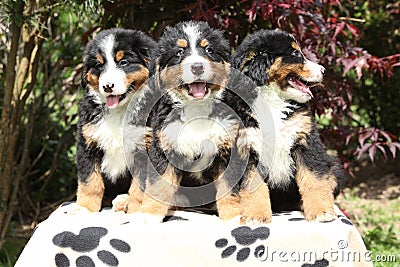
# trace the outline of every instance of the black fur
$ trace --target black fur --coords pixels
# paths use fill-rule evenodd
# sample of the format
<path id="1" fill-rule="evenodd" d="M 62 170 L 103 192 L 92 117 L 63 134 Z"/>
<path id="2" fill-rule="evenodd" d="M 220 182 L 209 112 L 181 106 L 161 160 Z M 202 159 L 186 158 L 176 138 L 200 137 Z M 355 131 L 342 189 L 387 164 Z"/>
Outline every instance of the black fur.
<path id="1" fill-rule="evenodd" d="M 173 27 L 169 26 L 165 28 L 164 32 L 158 43 L 158 48 L 155 57 L 158 58 L 160 69 L 170 66 L 173 66 L 178 64 L 188 55 L 189 51 L 185 50 L 177 57 L 180 48 L 176 46 L 176 41 L 179 39 L 186 39 L 188 38 L 187 34 L 183 31 L 183 28 L 188 25 L 188 22 L 182 22 Z M 222 31 L 212 28 L 205 22 L 198 21 L 196 24 L 201 34 L 199 40 L 206 38 L 209 42 L 207 49 L 199 49 L 198 51 L 200 56 L 210 58 L 211 61 L 221 63 L 224 61 L 230 60 L 230 49 L 228 40 L 223 35 Z"/>
<path id="2" fill-rule="evenodd" d="M 76 162 L 79 181 L 83 184 L 87 184 L 89 176 L 94 172 L 95 165 L 101 166 L 105 152 L 102 148 L 98 140 L 93 140 L 89 143 L 83 132 L 85 126 L 101 124 L 107 115 L 114 111 L 109 110 L 105 104 L 96 96 L 100 94 L 93 86 L 89 85 L 88 76 L 89 71 L 94 76 L 98 78 L 103 71 L 103 67 L 108 63 L 100 64 L 97 57 L 98 53 L 106 60 L 104 53 L 100 46 L 108 36 L 114 36 L 115 40 L 113 50 L 114 55 L 118 51 L 124 51 L 124 60 L 128 61 L 128 64 L 118 66 L 124 73 L 133 73 L 139 70 L 143 67 L 148 69 L 150 58 L 155 46 L 155 42 L 143 33 L 139 31 L 114 28 L 100 32 L 86 47 L 84 58 L 84 65 L 81 84 L 84 90 L 84 95 L 79 104 L 78 116 L 79 114 L 77 137 L 77 151 Z M 101 172 L 105 188 L 103 201 L 103 205 L 109 205 L 118 194 L 127 193 L 132 180 L 132 176 L 127 165 L 125 171 L 117 177 L 110 177 L 110 174 L 106 172 Z M 137 151 L 137 166 L 128 166 L 137 169 L 143 169 L 144 161 L 140 151 Z M 134 84 L 130 84 L 125 97 L 133 90 L 137 90 Z M 127 146 L 131 146 L 136 144 L 123 144 Z M 114 184 L 111 179 L 116 181 Z"/>
<path id="3" fill-rule="evenodd" d="M 268 86 L 270 82 L 270 78 L 267 71 L 279 57 L 283 64 L 304 64 L 306 60 L 300 51 L 297 51 L 292 44 L 297 41 L 293 36 L 283 31 L 262 30 L 250 35 L 243 41 L 232 56 L 232 67 L 238 70 L 247 76 L 254 82 L 256 86 Z M 299 137 L 294 140 L 290 152 L 295 163 L 301 160 L 307 168 L 313 172 L 318 179 L 322 179 L 332 172 L 337 185 L 332 191 L 336 198 L 344 184 L 345 178 L 342 167 L 336 158 L 328 155 L 322 143 L 314 122 L 314 118 L 309 110 L 307 103 L 300 103 L 290 99 L 285 100 L 292 105 L 288 111 L 283 112 L 286 117 L 282 120 L 289 120 L 296 114 L 305 113 L 311 125 L 311 131 L 306 132 L 306 136 L 305 141 Z M 295 180 L 297 169 L 290 178 L 290 184 L 283 187 L 277 186 L 270 186 L 270 193 L 272 208 L 275 211 L 299 209 L 301 205 L 301 197 L 298 186 Z M 256 98 L 252 92 L 252 97 L 249 97 L 246 102 L 252 106 Z M 252 87 L 247 83 L 248 90 L 256 92 L 255 86 Z M 267 175 L 265 179 L 268 184 L 269 177 Z M 290 166 L 282 166 L 282 168 L 287 168 Z"/>
<path id="4" fill-rule="evenodd" d="M 304 57 L 298 56 L 293 56 L 293 53 L 298 53 L 291 45 L 292 42 L 297 42 L 293 36 L 282 31 L 262 30 L 246 37 L 234 53 L 232 57 L 232 67 L 239 70 L 249 77 L 259 86 L 265 85 L 268 81 L 269 77 L 265 70 L 269 68 L 275 61 L 279 57 L 281 57 L 283 62 L 288 64 L 299 63 L 304 63 Z M 250 51 L 254 52 L 252 59 L 246 62 L 246 58 Z"/>
<path id="5" fill-rule="evenodd" d="M 241 177 L 246 170 L 246 162 L 238 156 L 236 149 L 232 147 L 220 146 L 211 163 L 204 169 L 194 175 L 189 169 L 193 166 L 193 163 L 183 158 L 177 147 L 163 148 L 159 133 L 169 125 L 180 120 L 181 122 L 184 111 L 183 107 L 188 99 L 177 99 L 171 96 L 167 91 L 171 88 L 166 88 L 163 80 L 161 74 L 166 68 L 177 66 L 189 56 L 192 48 L 182 49 L 177 45 L 177 40 L 185 39 L 189 41 L 190 37 L 185 33 L 184 28 L 190 24 L 197 27 L 199 34 L 198 41 L 205 39 L 209 42 L 206 47 L 201 47 L 198 42 L 197 52 L 199 56 L 204 58 L 210 62 L 225 64 L 229 64 L 230 60 L 230 50 L 228 42 L 223 36 L 223 32 L 211 28 L 206 22 L 182 22 L 173 27 L 167 27 L 160 39 L 155 53 L 156 55 L 151 71 L 151 78 L 149 82 L 154 94 L 160 93 L 153 99 L 158 99 L 152 111 L 149 124 L 153 130 L 153 141 L 149 151 L 150 158 L 156 172 L 150 178 L 150 184 L 156 183 L 165 172 L 171 160 L 175 162 L 179 162 L 179 166 L 174 167 L 176 179 L 182 179 L 180 183 L 183 186 L 198 186 L 212 182 L 231 164 L 224 177 L 229 185 L 233 190 L 232 194 L 238 193 L 238 183 L 237 179 Z M 227 98 L 233 98 L 226 88 L 220 88 L 224 93 L 217 97 L 210 97 L 210 111 L 207 118 L 230 120 L 239 126 L 241 120 L 233 111 L 230 106 L 225 103 Z M 197 154 L 194 160 L 198 160 L 203 155 Z M 196 196 L 188 196 L 190 200 L 194 200 L 190 198 Z M 193 203 L 197 203 L 196 198 Z M 189 109 L 196 109 L 189 107 Z"/>

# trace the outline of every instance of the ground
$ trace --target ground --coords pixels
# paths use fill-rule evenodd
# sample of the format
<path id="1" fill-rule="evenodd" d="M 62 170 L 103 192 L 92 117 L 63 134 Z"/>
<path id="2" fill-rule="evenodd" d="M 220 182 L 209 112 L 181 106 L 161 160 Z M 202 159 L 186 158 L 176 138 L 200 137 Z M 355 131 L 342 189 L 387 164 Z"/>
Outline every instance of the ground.
<path id="1" fill-rule="evenodd" d="M 361 234 L 368 249 L 375 255 L 396 255 L 396 263 L 391 263 L 387 262 L 375 263 L 374 266 L 398 266 L 400 259 L 400 239 L 399 235 L 400 231 L 400 158 L 395 160 L 391 159 L 387 160 L 382 159 L 373 163 L 366 161 L 353 170 L 357 178 L 349 178 L 349 182 L 343 193 L 338 197 L 337 202 L 339 206 L 353 222 L 356 226 Z"/>

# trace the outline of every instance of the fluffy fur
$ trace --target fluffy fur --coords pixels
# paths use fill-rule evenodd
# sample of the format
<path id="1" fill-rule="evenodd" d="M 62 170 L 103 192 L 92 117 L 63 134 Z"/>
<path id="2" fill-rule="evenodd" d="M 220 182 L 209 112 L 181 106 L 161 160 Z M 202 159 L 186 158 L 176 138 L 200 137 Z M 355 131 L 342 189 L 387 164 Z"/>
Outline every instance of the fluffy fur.
<path id="1" fill-rule="evenodd" d="M 155 105 L 151 117 L 151 124 L 153 132 L 153 142 L 149 151 L 150 158 L 155 169 L 155 174 L 150 176 L 141 210 L 143 213 L 164 216 L 171 207 L 172 199 L 178 189 L 179 185 L 202 185 L 214 182 L 216 190 L 216 202 L 219 215 L 222 219 L 230 219 L 241 214 L 240 204 L 236 185 L 246 168 L 246 163 L 236 154 L 234 146 L 240 124 L 240 118 L 224 102 L 230 69 L 230 48 L 221 31 L 210 28 L 206 22 L 181 22 L 174 27 L 167 27 L 159 41 L 155 59 L 152 69 L 152 79 L 150 83 L 154 92 L 160 92 L 159 99 Z"/>
<path id="2" fill-rule="evenodd" d="M 143 33 L 138 31 L 115 28 L 102 31 L 86 46 L 84 58 L 84 68 L 82 76 L 82 85 L 84 89 L 84 96 L 79 105 L 78 140 L 76 161 L 78 173 L 77 203 L 91 211 L 99 211 L 103 205 L 108 205 L 116 195 L 129 192 L 130 196 L 129 212 L 133 212 L 139 207 L 141 200 L 145 166 L 145 142 L 151 134 L 143 124 L 127 124 L 124 116 L 139 117 L 141 108 L 139 102 L 143 101 L 147 89 L 143 84 L 148 78 L 150 57 L 156 43 Z"/>
<path id="3" fill-rule="evenodd" d="M 256 97 L 250 97 L 246 99 L 254 112 L 254 116 L 259 122 L 259 127 L 247 127 L 241 133 L 238 143 L 239 147 L 251 146 L 259 155 L 260 163 L 269 171 L 266 180 L 270 190 L 272 209 L 276 211 L 298 208 L 302 205 L 307 220 L 329 221 L 335 218 L 334 207 L 334 196 L 337 196 L 344 181 L 341 166 L 335 158 L 328 156 L 322 143 L 307 103 L 313 96 L 311 91 L 312 87 L 322 82 L 325 69 L 320 65 L 312 62 L 305 58 L 301 51 L 297 42 L 293 36 L 283 31 L 261 30 L 247 37 L 236 50 L 232 59 L 232 66 L 250 78 L 255 85 L 249 94 Z"/>

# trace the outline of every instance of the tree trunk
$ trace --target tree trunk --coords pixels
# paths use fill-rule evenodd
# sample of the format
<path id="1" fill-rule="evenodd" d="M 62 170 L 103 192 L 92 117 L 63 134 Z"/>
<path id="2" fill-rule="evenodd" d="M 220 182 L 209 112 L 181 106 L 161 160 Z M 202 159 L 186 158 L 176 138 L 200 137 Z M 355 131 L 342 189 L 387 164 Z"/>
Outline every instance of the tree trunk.
<path id="1" fill-rule="evenodd" d="M 33 12 L 34 7 L 25 5 L 25 1 L 17 1 L 13 20 L 10 28 L 12 36 L 11 45 L 11 50 L 8 56 L 6 70 L 6 79 L 5 92 L 3 102 L 3 110 L 1 115 L 0 142 L 0 192 L 1 196 L 0 203 L 0 250 L 1 250 L 8 226 L 11 220 L 17 205 L 16 200 L 20 182 L 28 167 L 29 154 L 28 149 L 30 142 L 30 134 L 32 133 L 34 122 L 34 116 L 29 116 L 24 113 L 27 106 L 27 101 L 35 86 L 41 50 L 44 39 L 43 37 L 44 27 L 49 16 L 49 12 L 43 12 L 34 25 L 30 24 L 21 24 L 20 20 L 24 13 L 28 13 Z M 20 62 L 17 61 L 18 51 L 20 47 L 20 39 L 23 43 L 23 49 Z M 23 140 L 21 145 L 18 144 L 20 133 L 23 128 L 25 129 L 25 140 Z M 16 73 L 16 67 L 19 67 Z"/>
<path id="2" fill-rule="evenodd" d="M 10 197 L 13 169 L 13 156 L 11 153 L 12 149 L 10 146 L 10 141 L 17 132 L 14 132 L 13 125 L 11 124 L 12 114 L 15 109 L 15 103 L 12 98 L 13 96 L 13 91 L 16 75 L 17 57 L 22 24 L 16 19 L 11 22 L 10 28 L 11 38 L 11 47 L 7 59 L 5 88 L 2 109 L 0 129 L 0 235 L 0 251 L 3 243 L 3 232 L 5 233 L 7 227 L 4 223 L 5 215 L 7 212 L 9 195 Z M 14 18 L 18 18 L 23 17 L 24 1 L 20 0 L 15 2 L 14 14 Z"/>

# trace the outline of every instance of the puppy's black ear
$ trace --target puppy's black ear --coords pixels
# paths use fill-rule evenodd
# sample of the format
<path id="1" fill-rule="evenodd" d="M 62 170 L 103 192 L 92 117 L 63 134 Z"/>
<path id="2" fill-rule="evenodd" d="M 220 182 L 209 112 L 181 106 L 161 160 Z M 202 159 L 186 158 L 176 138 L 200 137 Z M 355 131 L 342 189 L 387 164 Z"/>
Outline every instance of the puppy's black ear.
<path id="1" fill-rule="evenodd" d="M 269 66 L 266 61 L 260 60 L 260 58 L 258 57 L 244 67 L 244 69 L 243 73 L 251 78 L 256 85 L 258 86 L 262 86 L 266 84 L 269 78 L 268 73 L 267 75 L 267 70 Z"/>
<path id="2" fill-rule="evenodd" d="M 143 62 L 146 67 L 149 68 L 150 66 L 152 54 L 154 47 L 151 46 L 149 47 L 143 45 L 142 47 L 139 47 L 139 56 Z"/>
<path id="3" fill-rule="evenodd" d="M 245 63 L 252 59 L 252 54 L 254 54 L 255 53 L 251 51 L 247 53 L 243 51 L 240 50 L 240 48 L 232 55 L 231 66 L 236 69 L 237 69 L 242 72 L 243 71 L 243 67 Z"/>
<path id="4" fill-rule="evenodd" d="M 143 34 L 143 40 L 142 45 L 139 46 L 139 55 L 147 68 L 150 68 L 151 62 L 154 55 L 154 52 L 156 47 L 156 43 L 152 38 L 148 36 Z"/>

